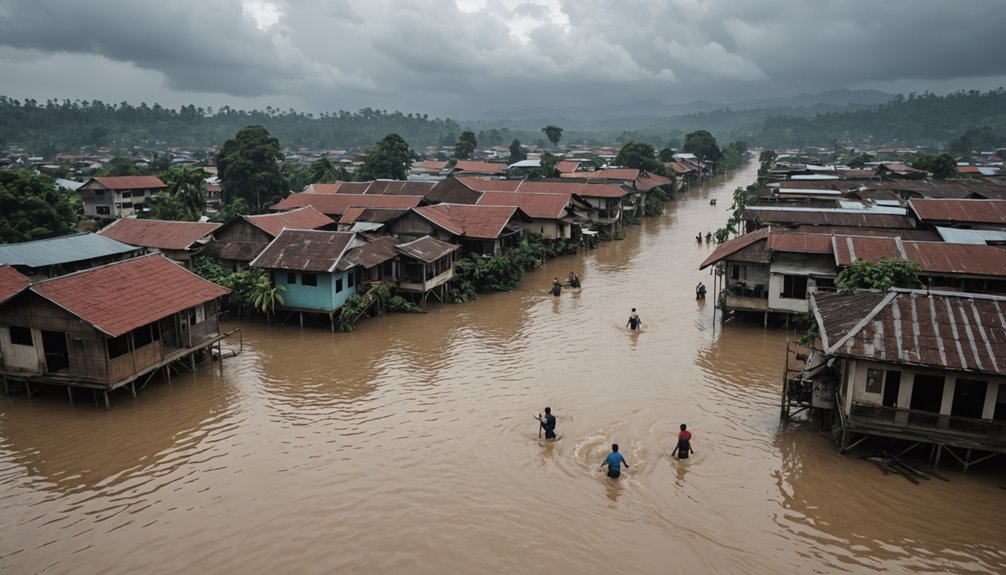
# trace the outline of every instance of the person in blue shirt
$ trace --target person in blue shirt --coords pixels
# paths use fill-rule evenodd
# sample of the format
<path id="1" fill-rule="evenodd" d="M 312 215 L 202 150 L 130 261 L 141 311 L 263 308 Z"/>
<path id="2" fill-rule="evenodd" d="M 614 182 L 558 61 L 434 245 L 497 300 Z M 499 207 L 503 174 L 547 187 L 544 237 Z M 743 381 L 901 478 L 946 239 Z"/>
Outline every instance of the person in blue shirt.
<path id="1" fill-rule="evenodd" d="M 602 470 L 606 465 L 608 468 L 607 476 L 611 478 L 618 478 L 620 475 L 620 465 L 624 465 L 628 469 L 629 465 L 625 460 L 623 456 L 619 452 L 619 448 L 618 444 L 613 444 L 611 448 L 612 452 L 607 456 L 605 460 L 601 465 Z"/>

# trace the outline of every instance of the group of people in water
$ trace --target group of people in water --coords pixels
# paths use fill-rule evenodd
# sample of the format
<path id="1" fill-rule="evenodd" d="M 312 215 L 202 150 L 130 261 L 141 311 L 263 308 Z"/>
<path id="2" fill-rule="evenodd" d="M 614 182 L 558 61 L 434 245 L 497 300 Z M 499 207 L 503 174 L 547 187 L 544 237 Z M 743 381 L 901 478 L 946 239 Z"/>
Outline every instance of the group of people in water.
<path id="1" fill-rule="evenodd" d="M 703 241 L 704 236 L 705 243 L 709 244 L 713 240 L 713 236 L 712 232 L 708 231 L 703 236 L 702 232 L 696 233 L 696 240 L 700 245 Z"/>
<path id="2" fill-rule="evenodd" d="M 621 473 L 621 466 L 630 467 L 624 457 L 619 451 L 619 445 L 615 442 L 611 447 L 611 451 L 602 463 L 599 469 L 607 468 L 607 477 L 612 478 L 619 478 Z M 677 442 L 670 455 L 679 459 L 687 459 L 694 451 L 691 446 L 692 433 L 687 430 L 687 425 L 682 422 L 677 438 Z M 544 415 L 540 412 L 535 419 L 539 422 L 539 438 L 544 431 L 545 440 L 553 440 L 557 438 L 555 431 L 556 423 L 556 417 L 552 415 L 550 407 L 544 407 Z"/>
<path id="3" fill-rule="evenodd" d="M 581 285 L 580 279 L 576 273 L 571 271 L 566 281 L 565 285 L 573 289 L 579 289 Z M 562 290 L 563 284 L 558 277 L 555 277 L 550 291 L 553 296 L 560 296 Z"/>

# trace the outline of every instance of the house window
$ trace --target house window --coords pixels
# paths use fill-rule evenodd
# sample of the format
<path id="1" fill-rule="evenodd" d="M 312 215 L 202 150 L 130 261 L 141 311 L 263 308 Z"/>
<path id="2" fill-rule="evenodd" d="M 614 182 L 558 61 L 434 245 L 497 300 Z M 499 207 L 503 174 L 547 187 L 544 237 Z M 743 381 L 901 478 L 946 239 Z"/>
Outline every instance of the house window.
<path id="1" fill-rule="evenodd" d="M 342 278 L 340 278 L 336 280 L 335 285 L 335 292 L 338 293 L 342 291 L 343 289 L 343 282 Z"/>
<path id="2" fill-rule="evenodd" d="M 783 289 L 780 297 L 784 298 L 801 299 L 806 299 L 807 295 L 808 276 L 803 276 L 783 275 Z"/>
<path id="3" fill-rule="evenodd" d="M 317 286 L 317 274 L 311 273 L 301 273 L 301 281 L 303 285 L 308 286 Z"/>
<path id="4" fill-rule="evenodd" d="M 14 326 L 10 326 L 9 329 L 11 343 L 15 345 L 33 346 L 33 341 L 30 328 Z"/>
<path id="5" fill-rule="evenodd" d="M 879 369 L 869 368 L 867 372 L 865 389 L 866 393 L 879 394 L 882 392 L 883 378 L 883 370 Z"/>
<path id="6" fill-rule="evenodd" d="M 347 280 L 347 286 L 350 288 L 354 287 L 355 283 L 355 274 L 352 273 L 348 275 Z"/>
<path id="7" fill-rule="evenodd" d="M 96 213 L 99 215 L 110 215 L 111 211 L 109 206 L 96 206 Z"/>
<path id="8" fill-rule="evenodd" d="M 113 359 L 129 352 L 128 341 L 128 334 L 127 334 L 108 340 L 108 353 L 109 359 Z"/>
<path id="9" fill-rule="evenodd" d="M 122 198 L 130 198 L 132 195 L 130 191 L 123 191 L 121 195 Z"/>
<path id="10" fill-rule="evenodd" d="M 134 348 L 140 348 L 160 339 L 159 328 L 155 322 L 139 328 L 133 331 L 134 343 Z"/>
<path id="11" fill-rule="evenodd" d="M 296 285 L 297 281 L 297 274 L 294 272 L 287 272 L 287 280 L 286 278 L 287 285 Z"/>

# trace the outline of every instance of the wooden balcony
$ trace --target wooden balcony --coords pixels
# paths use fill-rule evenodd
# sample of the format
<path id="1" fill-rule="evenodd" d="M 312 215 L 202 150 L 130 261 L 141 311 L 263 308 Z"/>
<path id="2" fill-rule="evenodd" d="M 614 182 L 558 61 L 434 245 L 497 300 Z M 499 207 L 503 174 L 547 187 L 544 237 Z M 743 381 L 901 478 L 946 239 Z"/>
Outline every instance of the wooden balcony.
<path id="1" fill-rule="evenodd" d="M 989 451 L 1006 452 L 1006 421 L 978 419 L 916 410 L 883 406 L 853 402 L 849 414 L 844 417 L 847 428 L 851 431 L 915 441 L 921 441 Z"/>

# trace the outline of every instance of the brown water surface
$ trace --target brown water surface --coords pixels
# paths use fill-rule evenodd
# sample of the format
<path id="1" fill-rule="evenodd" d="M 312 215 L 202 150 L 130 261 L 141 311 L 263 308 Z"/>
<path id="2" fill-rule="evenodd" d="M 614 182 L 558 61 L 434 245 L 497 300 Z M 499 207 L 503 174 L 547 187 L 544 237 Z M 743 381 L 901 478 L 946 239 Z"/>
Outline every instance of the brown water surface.
<path id="1" fill-rule="evenodd" d="M 723 225 L 732 190 L 753 180 L 755 164 L 726 179 L 714 180 L 668 204 L 667 214 L 630 229 L 627 238 L 587 253 L 553 260 L 512 293 L 490 295 L 470 304 L 434 306 L 427 315 L 391 315 L 362 322 L 352 334 L 331 334 L 326 328 L 241 322 L 245 353 L 225 361 L 223 378 L 205 366 L 168 384 L 154 380 L 134 403 L 127 393 L 116 395 L 109 413 L 86 402 L 70 406 L 61 394 L 0 399 L 0 573 L 95 573 L 524 573 L 543 568 L 555 573 L 861 573 L 865 572 L 1002 573 L 1006 570 L 1006 494 L 994 466 L 915 486 L 898 477 L 886 477 L 858 457 L 841 457 L 824 432 L 779 425 L 778 402 L 786 334 L 752 325 L 713 322 L 712 300 L 695 302 L 694 284 L 712 279 L 696 269 L 713 247 L 695 244 L 694 235 Z M 630 467 L 618 482 L 597 471 L 612 442 L 619 442 Z M 683 463 L 668 457 L 681 421 L 694 430 L 695 457 Z M 549 404 L 558 418 L 559 442 L 541 442 L 532 416 Z M 552 278 L 576 269 L 584 282 L 582 293 L 547 294 Z M 631 306 L 639 309 L 645 329 L 630 333 L 624 326 Z"/>

